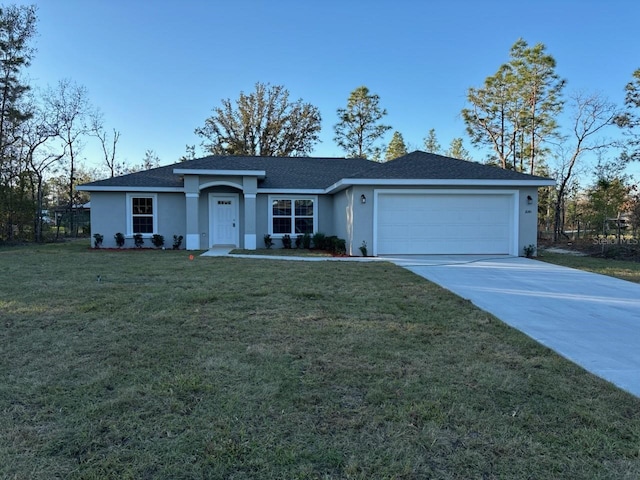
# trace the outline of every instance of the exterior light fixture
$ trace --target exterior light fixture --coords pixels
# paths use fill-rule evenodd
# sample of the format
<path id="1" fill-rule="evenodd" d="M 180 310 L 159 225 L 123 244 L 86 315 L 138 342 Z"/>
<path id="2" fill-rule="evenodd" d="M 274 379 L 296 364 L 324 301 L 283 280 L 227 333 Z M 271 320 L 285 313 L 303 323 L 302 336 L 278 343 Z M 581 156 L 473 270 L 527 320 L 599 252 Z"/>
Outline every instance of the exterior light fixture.
<path id="1" fill-rule="evenodd" d="M 527 204 L 531 205 L 533 202 L 533 200 L 531 196 L 529 194 L 527 197 Z"/>
<path id="2" fill-rule="evenodd" d="M 360 200 L 362 204 L 366 204 L 366 202 L 367 200 L 365 195 L 363 194 L 360 196 Z"/>

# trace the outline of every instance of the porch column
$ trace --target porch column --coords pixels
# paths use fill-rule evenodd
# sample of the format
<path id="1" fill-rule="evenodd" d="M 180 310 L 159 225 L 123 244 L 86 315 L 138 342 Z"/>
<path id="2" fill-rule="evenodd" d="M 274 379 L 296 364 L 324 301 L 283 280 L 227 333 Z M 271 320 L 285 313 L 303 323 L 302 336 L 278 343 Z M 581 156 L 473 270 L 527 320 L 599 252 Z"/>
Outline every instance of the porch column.
<path id="1" fill-rule="evenodd" d="M 255 250 L 257 242 L 256 237 L 256 193 L 244 193 L 244 248 L 250 250 Z"/>
<path id="2" fill-rule="evenodd" d="M 198 221 L 199 213 L 199 193 L 186 193 L 186 217 L 186 250 L 197 250 L 201 249 Z"/>

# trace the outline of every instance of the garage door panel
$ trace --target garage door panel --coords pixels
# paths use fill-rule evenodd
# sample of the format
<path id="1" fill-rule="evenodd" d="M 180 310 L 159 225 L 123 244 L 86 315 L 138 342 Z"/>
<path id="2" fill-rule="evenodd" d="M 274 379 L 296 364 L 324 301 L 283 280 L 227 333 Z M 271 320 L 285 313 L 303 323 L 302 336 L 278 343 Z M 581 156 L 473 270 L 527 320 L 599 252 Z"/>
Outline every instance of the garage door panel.
<path id="1" fill-rule="evenodd" d="M 513 216 L 513 194 L 460 194 L 380 193 L 378 197 L 377 232 L 377 254 L 509 254 L 514 233 Z"/>

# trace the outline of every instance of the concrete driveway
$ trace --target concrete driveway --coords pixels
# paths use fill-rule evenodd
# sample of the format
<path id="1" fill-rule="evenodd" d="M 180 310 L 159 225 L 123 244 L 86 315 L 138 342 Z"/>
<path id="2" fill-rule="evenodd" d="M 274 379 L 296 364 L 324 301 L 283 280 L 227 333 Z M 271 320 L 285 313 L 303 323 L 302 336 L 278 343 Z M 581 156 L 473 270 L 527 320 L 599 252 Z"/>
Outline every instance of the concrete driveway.
<path id="1" fill-rule="evenodd" d="M 476 305 L 593 373 L 640 397 L 640 285 L 605 276 L 553 265 L 531 259 L 511 257 L 447 256 L 398 256 L 387 259 L 471 301 Z"/>

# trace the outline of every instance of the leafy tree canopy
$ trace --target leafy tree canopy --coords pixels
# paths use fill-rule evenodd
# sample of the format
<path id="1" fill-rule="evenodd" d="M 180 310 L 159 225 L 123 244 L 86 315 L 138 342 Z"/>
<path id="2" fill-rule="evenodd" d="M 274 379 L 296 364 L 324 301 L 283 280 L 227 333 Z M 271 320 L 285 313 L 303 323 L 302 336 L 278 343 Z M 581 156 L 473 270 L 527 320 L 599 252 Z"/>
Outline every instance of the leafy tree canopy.
<path id="1" fill-rule="evenodd" d="M 318 109 L 309 103 L 305 103 L 300 99 L 294 102 L 289 100 L 289 92 L 282 86 L 265 84 L 258 82 L 255 87 L 255 91 L 249 94 L 241 93 L 234 106 L 229 98 L 222 100 L 222 106 L 213 109 L 213 115 L 205 120 L 205 125 L 195 130 L 196 134 L 204 138 L 203 147 L 212 154 L 229 155 L 286 156 L 301 156 L 309 154 L 318 140 L 321 127 L 321 117 Z"/>

